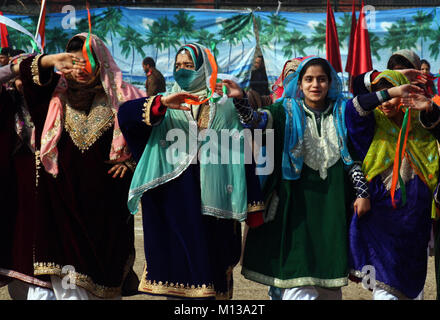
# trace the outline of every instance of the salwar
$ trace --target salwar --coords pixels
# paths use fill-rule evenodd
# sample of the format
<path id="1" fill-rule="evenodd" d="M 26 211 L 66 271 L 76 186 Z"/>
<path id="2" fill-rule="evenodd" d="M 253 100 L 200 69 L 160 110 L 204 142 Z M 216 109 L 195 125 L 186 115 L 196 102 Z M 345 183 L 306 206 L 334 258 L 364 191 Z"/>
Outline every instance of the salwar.
<path id="1" fill-rule="evenodd" d="M 51 282 L 53 289 L 51 289 L 30 285 L 28 291 L 27 300 L 105 300 L 93 295 L 83 288 L 76 286 L 73 288 L 65 288 L 65 285 L 63 285 L 63 279 L 57 276 L 51 276 Z M 111 299 L 105 299 L 108 300 L 120 300 L 121 296 Z"/>
<path id="2" fill-rule="evenodd" d="M 271 300 L 342 300 L 342 292 L 341 288 L 337 288 L 333 289 L 325 288 L 314 286 L 301 286 L 303 287 L 298 287 L 286 289 L 271 287 L 269 293 Z"/>
<path id="3" fill-rule="evenodd" d="M 56 298 L 53 290 L 46 288 L 41 287 L 32 285 L 30 285 L 28 290 L 27 299 L 28 300 L 56 300 Z"/>
<path id="4" fill-rule="evenodd" d="M 373 300 L 398 300 L 400 299 L 396 296 L 392 294 L 387 291 L 376 287 L 373 291 Z M 412 300 L 423 300 L 424 298 L 424 291 L 422 290 L 418 296 L 414 299 Z"/>

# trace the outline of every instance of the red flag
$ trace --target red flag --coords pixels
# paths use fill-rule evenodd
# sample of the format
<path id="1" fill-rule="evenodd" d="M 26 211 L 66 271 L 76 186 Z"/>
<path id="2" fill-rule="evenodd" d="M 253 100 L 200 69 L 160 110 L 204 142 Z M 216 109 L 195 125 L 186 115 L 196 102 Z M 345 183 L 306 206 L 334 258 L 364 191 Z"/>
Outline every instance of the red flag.
<path id="1" fill-rule="evenodd" d="M 362 0 L 361 10 L 354 37 L 353 56 L 353 60 L 351 68 L 348 72 L 354 77 L 358 75 L 372 70 L 372 64 L 370 44 L 368 31 L 364 13 L 363 14 L 364 5 L 364 1 Z"/>
<path id="2" fill-rule="evenodd" d="M 327 0 L 327 10 L 326 33 L 326 58 L 333 67 L 336 72 L 342 72 L 342 66 L 339 47 L 339 42 L 338 38 L 337 29 L 334 16 L 329 0 Z"/>
<path id="3" fill-rule="evenodd" d="M 5 24 L 0 24 L 1 43 L 1 48 L 9 47 L 8 38 L 8 33 L 7 28 Z M 2 11 L 0 11 L 0 15 L 4 16 L 3 15 Z"/>
<path id="4" fill-rule="evenodd" d="M 44 50 L 45 40 L 45 25 L 46 5 L 46 0 L 42 0 L 41 6 L 39 19 L 36 33 L 35 38 L 38 39 L 36 40 L 41 42 L 41 46 Z"/>
<path id="5" fill-rule="evenodd" d="M 349 43 L 347 59 L 345 70 L 347 72 L 352 69 L 353 52 L 354 40 L 354 36 L 356 28 L 357 21 L 356 16 L 355 4 L 355 0 L 353 0 L 352 5 L 352 16 L 351 27 Z"/>

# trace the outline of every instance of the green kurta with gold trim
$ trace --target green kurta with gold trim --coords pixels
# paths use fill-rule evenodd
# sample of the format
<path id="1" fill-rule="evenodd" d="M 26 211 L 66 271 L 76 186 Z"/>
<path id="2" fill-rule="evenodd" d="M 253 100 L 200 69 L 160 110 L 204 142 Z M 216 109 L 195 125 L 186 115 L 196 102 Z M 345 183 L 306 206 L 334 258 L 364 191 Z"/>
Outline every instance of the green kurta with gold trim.
<path id="1" fill-rule="evenodd" d="M 273 117 L 273 126 L 275 137 L 275 168 L 273 173 L 268 179 L 263 191 L 268 211 L 267 215 L 275 213 L 274 219 L 259 227 L 250 229 L 247 236 L 243 261 L 242 273 L 247 279 L 281 288 L 289 288 L 310 285 L 325 287 L 340 287 L 348 284 L 347 243 L 347 201 L 348 197 L 346 188 L 348 181 L 341 159 L 327 169 L 327 177 L 322 179 L 319 172 L 312 169 L 304 163 L 300 180 L 282 180 L 281 165 L 286 115 L 282 103 L 277 103 L 267 108 Z M 331 116 L 331 109 L 321 115 L 325 118 Z M 278 197 L 278 204 L 273 200 Z"/>

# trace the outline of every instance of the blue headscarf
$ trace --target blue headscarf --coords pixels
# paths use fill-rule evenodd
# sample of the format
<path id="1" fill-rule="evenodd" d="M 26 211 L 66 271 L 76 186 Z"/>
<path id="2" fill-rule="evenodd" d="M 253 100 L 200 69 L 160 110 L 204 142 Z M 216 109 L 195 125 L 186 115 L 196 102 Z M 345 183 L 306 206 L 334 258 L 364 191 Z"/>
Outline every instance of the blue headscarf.
<path id="1" fill-rule="evenodd" d="M 304 158 L 303 149 L 303 142 L 306 123 L 306 117 L 304 109 L 302 106 L 303 94 L 300 88 L 299 77 L 301 71 L 307 63 L 314 59 L 318 59 L 318 57 L 310 57 L 301 63 L 295 73 L 291 74 L 285 78 L 283 85 L 285 89 L 282 98 L 283 106 L 286 112 L 286 119 L 284 145 L 282 160 L 282 169 L 283 179 L 290 180 L 296 180 L 300 178 Z M 338 141 L 342 160 L 347 165 L 351 165 L 353 162 L 348 151 L 347 144 L 347 130 L 345 124 L 345 116 L 346 100 L 342 94 L 342 84 L 336 72 L 330 64 L 326 60 L 331 70 L 331 79 L 330 86 L 327 97 L 333 104 L 333 118 L 338 137 Z"/>

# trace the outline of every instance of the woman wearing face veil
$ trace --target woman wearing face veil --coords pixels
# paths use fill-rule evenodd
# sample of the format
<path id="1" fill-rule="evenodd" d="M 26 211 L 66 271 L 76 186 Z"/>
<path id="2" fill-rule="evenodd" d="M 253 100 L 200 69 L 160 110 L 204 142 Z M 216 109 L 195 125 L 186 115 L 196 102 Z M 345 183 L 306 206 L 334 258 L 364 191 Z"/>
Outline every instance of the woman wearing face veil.
<path id="1" fill-rule="evenodd" d="M 122 131 L 138 164 L 131 184 L 128 203 L 130 211 L 136 213 L 140 201 L 142 205 L 144 240 L 146 263 L 139 290 L 144 293 L 179 298 L 210 299 L 231 299 L 233 290 L 232 268 L 239 262 L 241 241 L 241 222 L 247 218 L 248 213 L 261 211 L 262 203 L 258 201 L 258 179 L 242 161 L 238 164 L 231 164 L 231 158 L 238 155 L 242 160 L 244 139 L 234 135 L 228 135 L 230 157 L 226 163 L 208 161 L 204 142 L 208 134 L 215 148 L 211 149 L 211 156 L 216 155 L 212 150 L 220 148 L 213 135 L 221 136 L 220 130 L 242 129 L 232 99 L 209 99 L 198 106 L 195 100 L 202 101 L 211 96 L 209 81 L 216 65 L 203 46 L 192 43 L 180 48 L 175 58 L 174 77 L 176 81 L 170 96 L 152 96 L 128 102 L 121 106 L 118 116 Z M 168 155 L 177 137 L 185 146 L 184 150 L 176 150 L 176 162 Z M 240 152 L 231 149 L 233 139 L 238 139 L 241 145 Z M 229 92 L 229 97 L 243 97 L 243 90 Z M 218 83 L 214 91 L 221 93 L 222 84 Z"/>
<path id="2" fill-rule="evenodd" d="M 33 266 L 34 276 L 50 282 L 53 290 L 36 286 L 29 287 L 28 299 L 117 299 L 121 297 L 123 283 L 134 262 L 134 238 L 133 221 L 126 207 L 126 195 L 128 191 L 131 175 L 129 168 L 131 157 L 115 116 L 121 102 L 145 95 L 141 91 L 122 81 L 122 74 L 102 41 L 95 36 L 91 35 L 91 48 L 96 65 L 90 74 L 82 68 L 71 69 L 72 63 L 84 65 L 83 46 L 87 34 L 80 34 L 70 39 L 66 50 L 70 55 L 39 55 L 25 59 L 19 66 L 26 101 L 35 126 L 36 178 L 32 183 L 36 184 L 37 211 L 34 228 Z M 53 66 L 61 71 L 65 68 L 71 68 L 63 74 L 53 72 Z"/>

